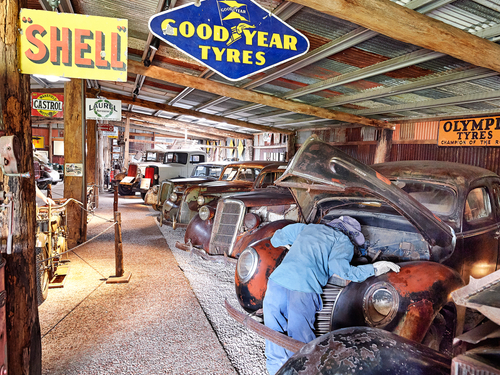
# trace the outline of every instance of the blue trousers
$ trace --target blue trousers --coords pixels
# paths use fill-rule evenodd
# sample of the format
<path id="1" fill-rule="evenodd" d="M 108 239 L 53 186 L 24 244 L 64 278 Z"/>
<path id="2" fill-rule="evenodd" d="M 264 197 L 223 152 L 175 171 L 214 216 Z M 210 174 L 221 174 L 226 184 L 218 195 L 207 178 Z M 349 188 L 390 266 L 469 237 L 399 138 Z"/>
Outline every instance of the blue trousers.
<path id="1" fill-rule="evenodd" d="M 268 279 L 267 289 L 263 303 L 264 324 L 268 327 L 276 331 L 287 334 L 294 339 L 307 343 L 315 339 L 314 329 L 315 313 L 322 309 L 322 303 L 320 295 L 316 293 L 308 293 L 289 290 Z M 270 375 L 274 375 L 293 353 L 266 339 L 266 346 L 265 350 L 266 358 L 266 366 Z"/>

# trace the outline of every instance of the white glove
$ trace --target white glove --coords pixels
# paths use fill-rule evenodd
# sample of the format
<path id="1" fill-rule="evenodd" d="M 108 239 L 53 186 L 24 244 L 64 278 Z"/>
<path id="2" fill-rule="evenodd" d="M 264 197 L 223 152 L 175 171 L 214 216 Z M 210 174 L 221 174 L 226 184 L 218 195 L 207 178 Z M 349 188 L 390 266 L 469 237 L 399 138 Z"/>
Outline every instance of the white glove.
<path id="1" fill-rule="evenodd" d="M 400 270 L 400 266 L 392 262 L 386 261 L 379 261 L 374 263 L 373 264 L 374 270 L 374 274 L 375 276 L 379 276 L 386 273 L 390 271 L 399 272 Z"/>

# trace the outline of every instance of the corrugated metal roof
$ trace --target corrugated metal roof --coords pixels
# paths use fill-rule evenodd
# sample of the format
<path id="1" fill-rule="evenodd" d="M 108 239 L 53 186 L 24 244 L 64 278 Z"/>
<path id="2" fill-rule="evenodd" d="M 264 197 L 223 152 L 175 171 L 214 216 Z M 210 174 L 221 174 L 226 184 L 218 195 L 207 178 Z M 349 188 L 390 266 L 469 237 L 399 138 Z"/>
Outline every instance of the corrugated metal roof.
<path id="1" fill-rule="evenodd" d="M 271 79 L 256 82 L 256 78 L 265 79 L 268 71 L 238 82 L 228 81 L 216 74 L 208 75 L 210 80 L 241 87 L 251 83 L 254 91 L 283 98 L 291 91 L 317 85 L 315 89 L 292 100 L 314 105 L 325 100 L 342 100 L 341 104 L 333 102 L 325 107 L 353 114 L 359 109 L 387 108 L 387 113 L 366 116 L 396 122 L 402 118 L 425 118 L 467 113 L 476 115 L 482 110 L 491 111 L 500 105 L 500 100 L 488 100 L 486 94 L 500 90 L 500 75 L 477 78 L 470 76 L 453 78 L 474 68 L 471 64 L 449 56 L 432 56 L 423 62 L 407 56 L 423 49 L 416 45 L 395 40 L 383 35 L 371 32 L 361 39 L 350 39 L 339 44 L 340 38 L 357 33 L 362 34 L 363 28 L 351 22 L 304 7 L 293 4 L 295 12 L 285 21 L 309 37 L 311 48 L 309 54 L 295 60 L 302 61 L 296 68 L 277 67 L 278 73 Z M 173 105 L 185 108 L 199 108 L 208 113 L 223 113 L 230 110 L 229 118 L 252 118 L 256 124 L 280 123 L 297 120 L 297 124 L 289 127 L 297 129 L 312 125 L 298 121 L 308 116 L 291 112 L 274 116 L 276 108 L 264 106 L 248 107 L 248 101 L 221 98 L 217 95 L 197 90 L 186 93 L 184 86 L 147 78 L 141 87 L 141 78 L 129 73 L 129 82 L 119 84 L 101 81 L 103 89 L 130 95 L 137 89 L 141 99 L 159 103 L 167 103 L 174 98 Z M 76 12 L 115 18 L 125 18 L 129 20 L 129 37 L 140 40 L 129 51 L 129 58 L 140 61 L 149 33 L 147 22 L 163 2 L 159 0 L 129 1 L 116 2 L 109 0 L 70 0 Z M 495 0 L 457 0 L 426 13 L 431 17 L 463 30 L 494 38 L 500 37 L 493 32 L 500 24 L 500 3 Z M 181 60 L 172 55 L 172 49 L 160 48 L 152 63 L 172 70 L 196 76 L 210 72 L 205 67 L 190 59 Z M 272 12 L 288 4 L 277 0 L 258 0 L 259 4 Z M 460 97 L 471 94 L 484 95 L 486 99 L 472 103 L 460 104 Z M 454 98 L 453 103 L 430 108 L 418 107 L 443 98 Z M 314 57 L 316 49 L 335 46 L 335 52 L 323 53 L 319 59 Z M 50 83 L 32 80 L 33 87 L 53 87 Z M 28 0 L 28 7 L 40 9 L 40 2 Z M 326 122 L 332 126 L 339 126 L 339 121 L 318 121 L 321 127 Z M 329 87 L 320 86 L 333 80 L 342 83 Z M 397 0 L 397 4 L 411 5 L 411 0 Z M 190 0 L 178 0 L 176 6 L 190 3 Z M 421 10 L 439 3 L 431 0 Z M 447 77 L 459 80 L 448 83 L 442 80 Z M 404 108 L 403 104 L 413 104 L 411 108 Z M 227 125 L 213 123 L 215 127 L 223 127 Z M 241 128 L 242 133 L 255 131 Z M 258 116 L 271 113 L 269 118 Z M 356 140 L 357 133 L 349 133 Z M 356 99 L 350 103 L 350 96 Z"/>

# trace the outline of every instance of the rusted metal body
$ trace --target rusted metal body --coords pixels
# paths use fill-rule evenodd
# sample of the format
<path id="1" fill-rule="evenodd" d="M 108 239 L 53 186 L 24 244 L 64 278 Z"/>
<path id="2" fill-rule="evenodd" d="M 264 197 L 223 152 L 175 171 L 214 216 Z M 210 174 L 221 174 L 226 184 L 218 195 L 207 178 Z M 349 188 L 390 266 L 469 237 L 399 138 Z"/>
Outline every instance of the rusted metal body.
<path id="1" fill-rule="evenodd" d="M 337 330 L 322 336 L 306 344 L 287 361 L 276 374 L 279 375 L 320 375 L 369 374 L 373 375 L 384 374 L 404 375 L 413 374 L 427 374 L 446 375 L 450 374 L 450 358 L 439 353 L 425 346 L 403 338 L 390 332 L 368 327 L 351 327 Z"/>
<path id="2" fill-rule="evenodd" d="M 219 180 L 200 184 L 187 187 L 181 194 L 178 194 L 175 201 L 167 200 L 162 204 L 162 213 L 161 218 L 163 223 L 174 227 L 181 226 L 187 226 L 192 218 L 196 215 L 199 209 L 203 206 L 222 197 L 241 192 L 250 191 L 261 170 L 265 167 L 277 163 L 265 161 L 252 161 L 250 162 L 240 162 L 228 164 L 225 168 Z M 285 165 L 285 163 L 280 164 Z"/>
<path id="3" fill-rule="evenodd" d="M 205 220 L 201 219 L 198 214 L 191 220 L 186 230 L 185 243 L 203 250 L 209 254 L 225 254 L 236 259 L 240 252 L 246 248 L 236 245 L 247 232 L 254 232 L 257 228 L 270 222 L 284 218 L 299 221 L 300 215 L 294 199 L 288 189 L 269 184 L 284 171 L 284 166 L 280 164 L 273 164 L 263 169 L 252 187 L 252 191 L 226 197 L 217 202 L 212 202 L 208 205 L 213 208 L 213 214 Z M 232 251 L 237 248 L 242 250 Z"/>
<path id="4" fill-rule="evenodd" d="M 199 184 L 206 182 L 218 180 L 222 176 L 222 172 L 227 163 L 225 162 L 218 162 L 208 163 L 199 163 L 192 171 L 190 177 L 186 178 L 172 178 L 150 188 L 147 192 L 144 199 L 145 204 L 151 205 L 155 210 L 160 211 L 164 202 L 170 198 L 171 194 L 175 192 L 177 195 L 181 195 L 187 187 Z"/>
<path id="5" fill-rule="evenodd" d="M 288 187 L 294 195 L 306 223 L 325 223 L 341 215 L 351 215 L 361 223 L 363 234 L 368 241 L 365 256 L 353 258 L 352 265 L 388 260 L 401 264 L 401 272 L 372 277 L 359 284 L 333 277 L 325 287 L 322 296 L 324 308 L 317 316 L 316 334 L 320 335 L 338 328 L 357 326 L 368 326 L 384 329 L 450 354 L 452 339 L 462 329 L 464 314 L 460 314 L 450 297 L 451 293 L 468 282 L 470 276 L 479 277 L 491 273 L 498 267 L 500 227 L 500 177 L 485 169 L 453 163 L 424 161 L 384 163 L 370 168 L 336 149 L 311 137 L 302 147 L 277 182 L 279 186 Z M 272 247 L 269 240 L 279 227 L 278 221 L 243 236 L 233 251 L 240 254 L 235 277 L 238 299 L 242 307 L 250 313 L 261 309 L 269 274 L 278 266 L 285 249 Z"/>
<path id="6" fill-rule="evenodd" d="M 452 292 L 452 299 L 459 305 L 479 311 L 490 320 L 470 331 L 456 338 L 457 342 L 469 343 L 468 346 L 473 348 L 458 356 L 453 358 L 452 365 L 452 375 L 459 375 L 463 374 L 478 375 L 482 374 L 495 375 L 500 374 L 500 299 L 499 295 L 500 289 L 500 270 L 495 272 L 480 279 L 472 279 L 468 285 Z"/>

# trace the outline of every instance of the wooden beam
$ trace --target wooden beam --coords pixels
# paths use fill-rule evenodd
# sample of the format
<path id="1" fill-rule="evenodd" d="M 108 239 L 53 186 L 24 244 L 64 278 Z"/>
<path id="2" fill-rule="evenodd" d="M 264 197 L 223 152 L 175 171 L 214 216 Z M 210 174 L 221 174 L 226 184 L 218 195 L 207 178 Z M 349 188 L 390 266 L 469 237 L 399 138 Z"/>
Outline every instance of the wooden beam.
<path id="1" fill-rule="evenodd" d="M 31 178 L 7 177 L 0 172 L 0 180 L 3 184 L 3 190 L 8 191 L 13 195 L 7 200 L 13 203 L 12 224 L 13 231 L 12 254 L 4 255 L 6 263 L 0 274 L 4 278 L 0 282 L 3 297 L 0 309 L 0 341 L 2 349 L 0 366 L 9 374 L 37 375 L 42 373 L 42 357 L 40 328 L 38 312 L 36 275 L 39 269 L 36 264 L 35 247 L 36 213 L 35 184 L 33 172 L 32 132 L 30 120 L 30 77 L 19 72 L 19 54 L 17 50 L 19 34 L 17 21 L 21 7 L 26 7 L 26 1 L 15 0 L 3 3 L 0 18 L 1 27 L 0 38 L 0 79 L 2 86 L 0 93 L 0 129 L 6 132 L 6 135 L 14 135 L 18 138 L 20 149 L 19 172 L 31 172 Z M 2 252 L 5 248 L 8 210 L 4 209 L 0 215 L 2 222 Z"/>
<path id="2" fill-rule="evenodd" d="M 224 122 L 230 125 L 267 132 L 290 134 L 294 132 L 292 131 L 286 130 L 264 125 L 250 123 L 243 121 L 210 114 L 160 103 L 157 103 L 136 98 L 135 99 L 129 96 L 104 91 L 100 91 L 100 96 L 101 95 L 108 99 L 121 100 L 123 104 L 133 105 L 146 108 L 184 115 L 216 122 Z M 95 94 L 99 93 L 96 89 L 92 90 Z"/>
<path id="3" fill-rule="evenodd" d="M 64 124 L 64 119 L 62 118 L 47 118 L 37 117 L 33 117 L 31 118 L 32 124 L 58 124 L 56 123 Z"/>
<path id="4" fill-rule="evenodd" d="M 136 119 L 152 123 L 160 124 L 171 128 L 182 129 L 186 129 L 197 132 L 207 134 L 211 134 L 218 138 L 222 137 L 244 139 L 253 139 L 253 135 L 237 132 L 232 131 L 213 128 L 213 127 L 179 121 L 175 120 L 167 119 L 149 115 L 141 114 L 133 112 L 128 112 L 122 111 L 122 115 Z"/>
<path id="5" fill-rule="evenodd" d="M 485 67 L 500 72 L 500 46 L 492 42 L 470 34 L 455 27 L 402 6 L 388 0 L 337 0 L 333 1 L 315 0 L 290 0 L 296 3 L 303 5 L 332 16 L 344 19 L 392 38 L 401 41 L 446 54 L 478 66 Z"/>
<path id="6" fill-rule="evenodd" d="M 71 81 L 65 83 L 64 104 L 64 117 L 65 121 L 64 144 L 64 159 L 65 165 L 74 163 L 84 165 L 83 154 L 83 141 L 84 137 L 82 120 L 84 115 L 82 101 L 84 94 L 84 84 L 82 79 L 71 79 Z M 68 206 L 67 214 L 68 226 L 68 233 L 67 242 L 69 249 L 85 241 L 86 233 L 86 214 L 85 216 L 79 205 L 72 203 Z M 70 176 L 65 173 L 64 180 L 64 198 L 73 198 L 85 204 L 82 198 L 86 196 L 83 189 L 86 185 L 84 181 L 86 173 L 85 169 L 82 176 Z M 85 220 L 85 225 L 82 224 Z"/>
<path id="7" fill-rule="evenodd" d="M 184 130 L 178 129 L 170 129 L 160 124 L 153 124 L 145 122 L 141 122 L 131 121 L 131 127 L 137 129 L 144 129 L 157 132 L 162 134 L 163 136 L 167 136 L 173 138 L 184 138 Z M 187 131 L 191 138 L 202 139 L 220 140 L 225 138 L 215 136 L 212 134 Z M 121 122 L 110 121 L 110 124 L 117 126 L 124 126 Z"/>
<path id="8" fill-rule="evenodd" d="M 282 99 L 277 97 L 247 90 L 218 82 L 192 76 L 156 66 L 151 66 L 147 68 L 140 62 L 128 60 L 128 73 L 140 74 L 149 77 L 216 94 L 240 100 L 269 106 L 307 115 L 375 127 L 392 129 L 393 125 L 382 121 L 376 120 L 341 112 L 318 107 L 295 101 Z M 281 129 L 277 129 L 272 132 L 282 132 Z"/>

